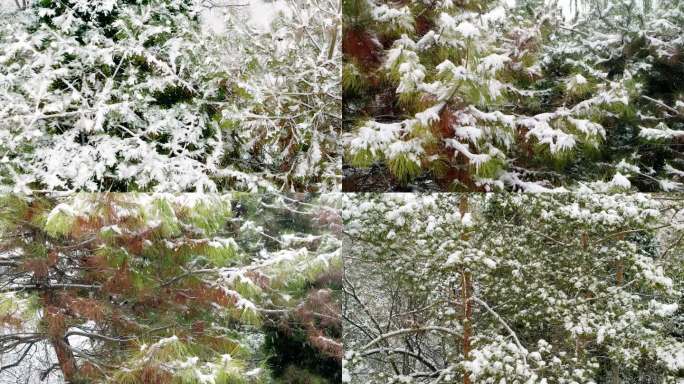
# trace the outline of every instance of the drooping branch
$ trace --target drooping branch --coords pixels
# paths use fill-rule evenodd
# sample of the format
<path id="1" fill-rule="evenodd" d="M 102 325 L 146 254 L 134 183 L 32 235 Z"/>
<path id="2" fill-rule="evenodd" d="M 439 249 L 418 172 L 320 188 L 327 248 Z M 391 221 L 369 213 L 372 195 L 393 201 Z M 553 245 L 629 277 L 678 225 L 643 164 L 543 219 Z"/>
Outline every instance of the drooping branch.
<path id="1" fill-rule="evenodd" d="M 76 289 L 93 290 L 97 290 L 101 289 L 101 285 L 77 284 L 65 284 L 57 283 L 55 284 L 28 284 L 14 285 L 9 287 L 1 288 L 0 293 L 18 292 L 33 291 L 47 291 L 63 289 Z"/>
<path id="2" fill-rule="evenodd" d="M 407 334 L 421 333 L 430 332 L 445 333 L 454 336 L 462 337 L 463 335 L 449 328 L 438 326 L 426 326 L 422 327 L 410 328 L 405 328 L 382 334 L 370 342 L 363 346 L 360 350 L 365 352 L 375 345 L 384 340 L 394 337 Z"/>
<path id="3" fill-rule="evenodd" d="M 0 366 L 0 372 L 18 366 L 26 357 L 28 353 L 33 347 L 35 343 L 36 342 L 31 342 L 25 349 L 21 356 L 14 362 L 4 366 Z"/>
<path id="4" fill-rule="evenodd" d="M 81 336 L 93 339 L 97 339 L 105 341 L 118 342 L 126 342 L 137 339 L 137 337 L 110 337 L 105 335 L 93 333 L 84 332 L 80 331 L 70 331 L 65 334 L 65 337 L 74 336 Z"/>
<path id="5" fill-rule="evenodd" d="M 475 296 L 471 296 L 470 299 L 476 302 L 486 309 L 491 315 L 495 317 L 498 322 L 504 326 L 514 340 L 518 348 L 521 357 L 526 367 L 527 366 L 527 362 L 525 354 L 526 349 L 522 345 L 519 340 L 516 333 L 510 327 L 497 312 L 494 311 L 487 303 Z"/>
<path id="6" fill-rule="evenodd" d="M 403 354 L 414 358 L 419 361 L 427 367 L 433 371 L 439 371 L 433 364 L 428 361 L 422 356 L 408 350 L 400 348 L 377 348 L 371 350 L 365 351 L 361 356 L 369 356 L 377 353 L 398 354 Z"/>

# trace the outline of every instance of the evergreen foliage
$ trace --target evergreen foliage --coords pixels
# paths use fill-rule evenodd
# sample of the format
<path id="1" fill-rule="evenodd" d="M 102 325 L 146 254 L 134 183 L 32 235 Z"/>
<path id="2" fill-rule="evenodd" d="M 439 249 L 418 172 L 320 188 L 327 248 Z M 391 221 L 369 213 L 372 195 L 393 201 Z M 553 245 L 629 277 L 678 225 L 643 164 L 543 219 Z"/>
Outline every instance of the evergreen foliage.
<path id="1" fill-rule="evenodd" d="M 24 193 L 32 189 L 70 191 L 207 191 L 226 190 L 271 191 L 275 190 L 320 191 L 336 190 L 339 171 L 336 142 L 340 115 L 338 27 L 334 1 L 323 1 L 315 6 L 302 1 L 293 2 L 267 32 L 245 25 L 243 15 L 231 10 L 223 21 L 227 31 L 218 34 L 204 25 L 204 2 L 188 0 L 70 0 L 60 1 L 42 0 L 25 10 L 0 13 L 0 92 L 0 180 L 7 190 Z"/>
<path id="2" fill-rule="evenodd" d="M 388 194 L 347 196 L 342 211 L 349 239 L 345 244 L 345 255 L 349 257 L 344 290 L 345 361 L 343 383 L 679 383 L 684 377 L 684 340 L 681 336 L 684 252 L 682 241 L 684 202 L 681 195 L 528 194 L 524 195 Z"/>
<path id="3" fill-rule="evenodd" d="M 668 191 L 682 188 L 682 99 L 681 20 L 684 12 L 679 1 L 662 1 L 639 8 L 630 0 L 581 2 L 589 8 L 572 19 L 563 18 L 553 2 L 519 1 L 512 6 L 497 0 L 392 2 L 367 0 L 344 0 L 343 12 L 345 25 L 343 44 L 344 146 L 347 175 L 344 190 L 385 190 L 386 185 L 366 185 L 354 173 L 373 164 L 383 164 L 395 183 L 390 188 L 402 189 L 411 183 L 414 188 L 471 191 L 516 190 L 536 192 L 554 189 L 576 189 L 585 184 L 598 191 L 640 190 L 645 191 Z M 420 178 L 432 179 L 435 186 L 426 185 Z"/>
<path id="4" fill-rule="evenodd" d="M 333 236 L 340 226 L 336 210 L 322 199 L 272 195 L 134 194 L 80 194 L 63 197 L 6 195 L 0 201 L 2 252 L 0 256 L 0 368 L 0 380 L 8 370 L 24 368 L 21 363 L 36 345 L 48 345 L 54 353 L 44 375 L 59 375 L 70 383 L 201 383 L 262 384 L 275 382 L 286 367 L 279 366 L 284 351 L 267 341 L 275 324 L 287 324 L 294 332 L 284 334 L 283 339 L 293 338 L 307 353 L 307 361 L 294 363 L 292 368 L 318 375 L 320 383 L 332 382 L 338 374 L 342 355 L 338 297 L 341 269 L 338 240 Z M 329 365 L 329 370 L 315 370 L 319 361 Z M 55 372 L 48 369 L 53 363 L 59 367 Z M 16 367 L 6 365 L 17 360 Z M 253 248 L 241 247 L 246 242 Z"/>

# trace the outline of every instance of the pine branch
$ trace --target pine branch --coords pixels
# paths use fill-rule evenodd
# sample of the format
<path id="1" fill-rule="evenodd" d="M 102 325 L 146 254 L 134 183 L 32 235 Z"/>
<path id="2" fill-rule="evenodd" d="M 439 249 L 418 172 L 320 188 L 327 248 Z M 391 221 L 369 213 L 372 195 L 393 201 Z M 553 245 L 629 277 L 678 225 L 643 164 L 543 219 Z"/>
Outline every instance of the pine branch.
<path id="1" fill-rule="evenodd" d="M 652 102 L 664 108 L 678 116 L 682 115 L 678 110 L 670 106 L 659 100 L 657 100 L 645 95 L 641 95 L 641 98 Z"/>
<path id="2" fill-rule="evenodd" d="M 474 296 L 469 299 L 478 303 L 482 306 L 499 321 L 509 333 L 514 340 L 517 346 L 521 357 L 526 367 L 527 365 L 527 361 L 526 357 L 527 349 L 523 347 L 519 340 L 517 335 L 503 319 L 500 315 L 491 308 L 487 303 L 480 299 Z"/>
<path id="3" fill-rule="evenodd" d="M 99 285 L 75 284 L 48 284 L 44 285 L 40 284 L 27 284 L 25 285 L 12 286 L 0 289 L 0 293 L 16 292 L 29 291 L 50 291 L 56 289 L 77 289 L 94 290 L 98 290 L 102 287 Z"/>
<path id="4" fill-rule="evenodd" d="M 65 334 L 65 338 L 70 336 L 75 335 L 86 337 L 93 339 L 97 339 L 105 341 L 118 342 L 126 342 L 138 339 L 138 338 L 134 336 L 126 337 L 112 337 L 104 335 L 98 334 L 79 331 L 70 331 Z"/>

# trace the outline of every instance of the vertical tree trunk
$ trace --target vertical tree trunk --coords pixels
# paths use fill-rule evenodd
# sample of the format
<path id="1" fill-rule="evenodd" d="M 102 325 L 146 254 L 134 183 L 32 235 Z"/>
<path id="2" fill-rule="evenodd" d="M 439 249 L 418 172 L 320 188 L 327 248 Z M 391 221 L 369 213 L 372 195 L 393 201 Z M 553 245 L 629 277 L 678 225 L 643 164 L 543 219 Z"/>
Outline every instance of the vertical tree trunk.
<path id="1" fill-rule="evenodd" d="M 469 360 L 469 354 L 471 347 L 472 325 L 471 321 L 472 313 L 472 307 L 470 299 L 472 294 L 472 284 L 471 273 L 464 270 L 462 274 L 462 291 L 463 313 L 463 356 L 464 360 Z M 469 372 L 465 371 L 464 374 L 463 384 L 470 384 Z"/>
<path id="2" fill-rule="evenodd" d="M 66 338 L 52 338 L 50 341 L 55 351 L 61 371 L 67 383 L 71 383 L 78 371 L 78 369 L 75 358 Z"/>
<path id="3" fill-rule="evenodd" d="M 55 352 L 60 369 L 66 382 L 71 383 L 78 372 L 78 368 L 76 360 L 65 335 L 66 329 L 64 329 L 63 320 L 59 320 L 58 305 L 55 301 L 52 292 L 44 292 L 42 296 L 45 310 L 45 318 L 47 322 L 48 330 L 48 334 L 52 333 L 49 338 L 49 340 Z"/>
<path id="4" fill-rule="evenodd" d="M 461 273 L 462 280 L 461 283 L 461 294 L 463 326 L 463 360 L 469 360 L 469 355 L 471 348 L 472 324 L 472 305 L 470 300 L 472 293 L 472 277 L 470 272 L 464 267 Z M 463 194 L 460 199 L 459 204 L 459 212 L 462 216 L 467 213 L 469 209 L 468 198 L 467 194 Z M 463 384 L 471 384 L 469 372 L 465 370 L 463 378 Z M 461 233 L 461 240 L 467 240 L 469 236 L 465 233 Z"/>

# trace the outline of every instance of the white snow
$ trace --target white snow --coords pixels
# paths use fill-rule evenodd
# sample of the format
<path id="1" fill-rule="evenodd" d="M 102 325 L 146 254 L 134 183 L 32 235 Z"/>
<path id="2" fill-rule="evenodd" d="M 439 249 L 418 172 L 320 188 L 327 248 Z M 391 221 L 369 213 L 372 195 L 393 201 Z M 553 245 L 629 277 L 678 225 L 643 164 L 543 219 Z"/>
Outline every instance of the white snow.
<path id="1" fill-rule="evenodd" d="M 479 29 L 472 23 L 468 21 L 463 21 L 454 29 L 457 31 L 464 37 L 467 38 L 473 38 L 478 36 L 479 34 Z"/>
<path id="2" fill-rule="evenodd" d="M 617 187 L 627 189 L 631 188 L 631 184 L 629 180 L 629 179 L 621 174 L 621 173 L 617 172 L 613 177 L 610 183 Z"/>
<path id="3" fill-rule="evenodd" d="M 670 129 L 667 125 L 663 123 L 659 123 L 655 128 L 640 127 L 639 136 L 647 140 L 669 140 L 681 137 L 684 137 L 684 130 L 676 130 Z"/>

